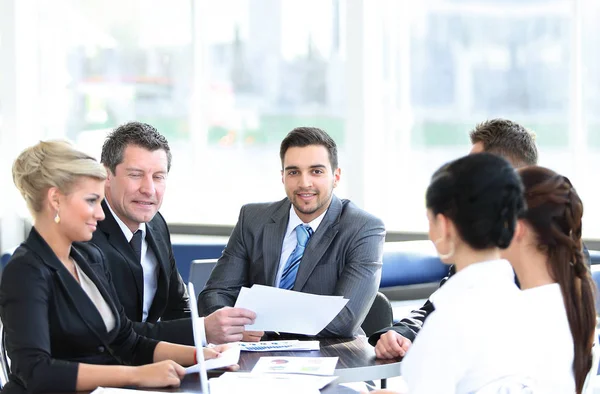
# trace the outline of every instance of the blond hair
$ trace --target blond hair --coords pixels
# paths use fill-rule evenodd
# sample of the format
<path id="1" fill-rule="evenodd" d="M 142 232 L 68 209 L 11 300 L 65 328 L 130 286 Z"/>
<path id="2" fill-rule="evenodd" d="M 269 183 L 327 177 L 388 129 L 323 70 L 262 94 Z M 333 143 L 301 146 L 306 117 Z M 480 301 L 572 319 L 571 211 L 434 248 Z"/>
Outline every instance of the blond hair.
<path id="1" fill-rule="evenodd" d="M 43 205 L 47 191 L 52 187 L 57 187 L 63 194 L 68 194 L 75 183 L 82 177 L 88 177 L 104 181 L 107 177 L 105 168 L 92 157 L 75 149 L 68 141 L 51 140 L 49 141 L 41 141 L 37 144 L 26 149 L 17 157 L 12 168 L 13 181 L 25 200 L 30 211 L 34 216 L 42 210 Z"/>

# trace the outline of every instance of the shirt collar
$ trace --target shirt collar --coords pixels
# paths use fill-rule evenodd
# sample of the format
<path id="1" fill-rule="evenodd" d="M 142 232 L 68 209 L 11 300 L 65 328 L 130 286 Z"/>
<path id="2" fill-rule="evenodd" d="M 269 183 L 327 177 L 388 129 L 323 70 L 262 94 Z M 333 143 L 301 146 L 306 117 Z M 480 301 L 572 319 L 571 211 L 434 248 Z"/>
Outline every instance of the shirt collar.
<path id="1" fill-rule="evenodd" d="M 485 261 L 469 265 L 449 278 L 448 281 L 430 296 L 430 300 L 436 308 L 441 304 L 448 303 L 453 303 L 453 299 L 470 288 L 482 288 L 513 286 L 515 290 L 519 291 L 514 282 L 514 272 L 509 262 L 503 259 L 495 260 Z"/>
<path id="2" fill-rule="evenodd" d="M 293 231 L 294 231 L 297 226 L 304 223 L 298 216 L 295 210 L 293 205 L 291 205 L 287 230 L 286 237 Z M 316 232 L 325 215 L 327 212 L 327 210 L 310 222 L 306 223 L 313 231 L 313 233 Z"/>
<path id="3" fill-rule="evenodd" d="M 126 224 L 122 221 L 119 217 L 112 209 L 110 205 L 106 199 L 105 200 L 106 204 L 108 207 L 112 215 L 121 229 L 126 238 L 127 242 L 130 242 L 133 237 L 133 234 Z M 138 229 L 142 231 L 142 239 L 145 239 L 146 235 L 146 224 L 141 222 Z"/>

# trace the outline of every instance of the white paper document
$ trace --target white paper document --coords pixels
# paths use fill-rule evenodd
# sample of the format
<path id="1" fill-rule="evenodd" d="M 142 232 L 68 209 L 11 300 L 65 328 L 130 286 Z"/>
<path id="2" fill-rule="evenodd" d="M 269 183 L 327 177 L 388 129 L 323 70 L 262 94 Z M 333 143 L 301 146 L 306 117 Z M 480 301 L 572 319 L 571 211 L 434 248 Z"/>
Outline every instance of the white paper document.
<path id="1" fill-rule="evenodd" d="M 236 372 L 227 372 L 215 379 L 210 379 L 209 383 L 212 394 L 239 392 L 250 393 L 275 393 L 279 394 L 284 393 L 288 394 L 295 393 L 320 393 L 318 391 L 338 378 L 334 376 L 319 376 L 305 375 L 283 374 L 260 374 Z"/>
<path id="2" fill-rule="evenodd" d="M 238 363 L 240 355 L 240 346 L 235 345 L 231 345 L 231 347 L 222 352 L 219 357 L 213 359 L 205 360 L 205 365 L 207 370 L 227 367 Z M 195 373 L 199 372 L 199 364 L 197 364 L 186 368 L 186 374 Z"/>
<path id="3" fill-rule="evenodd" d="M 252 374 L 271 373 L 298 374 L 304 374 L 330 376 L 334 374 L 335 368 L 339 357 L 261 357 L 252 370 Z"/>
<path id="4" fill-rule="evenodd" d="M 319 350 L 320 346 L 318 341 L 283 340 L 281 341 L 272 341 L 250 342 L 239 342 L 238 344 L 242 351 L 255 352 L 291 351 L 308 351 Z"/>
<path id="5" fill-rule="evenodd" d="M 98 387 L 90 393 L 92 394 L 164 394 L 164 392 L 142 390 L 132 389 L 116 388 L 108 387 Z"/>
<path id="6" fill-rule="evenodd" d="M 322 330 L 333 320 L 349 300 L 339 296 L 323 296 L 282 289 L 274 287 L 259 285 L 254 285 L 250 288 L 242 287 L 234 307 L 249 309 L 255 312 L 257 316 L 253 325 L 247 325 L 245 330 L 254 331 L 269 331 L 309 335 L 316 335 Z"/>

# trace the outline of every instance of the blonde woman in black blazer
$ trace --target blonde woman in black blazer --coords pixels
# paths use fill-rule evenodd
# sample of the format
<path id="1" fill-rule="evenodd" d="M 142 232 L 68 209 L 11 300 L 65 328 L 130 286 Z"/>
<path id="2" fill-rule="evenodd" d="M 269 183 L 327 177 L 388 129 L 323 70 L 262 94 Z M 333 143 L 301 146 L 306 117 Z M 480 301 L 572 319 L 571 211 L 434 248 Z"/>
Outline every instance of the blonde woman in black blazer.
<path id="1" fill-rule="evenodd" d="M 22 152 L 13 165 L 13 178 L 34 217 L 34 226 L 27 240 L 16 250 L 4 271 L 0 288 L 0 316 L 5 328 L 6 349 L 11 360 L 9 383 L 3 388 L 4 392 L 69 392 L 94 389 L 99 386 L 138 386 L 153 387 L 178 386 L 185 371 L 181 365 L 191 365 L 195 360 L 195 348 L 148 339 L 135 333 L 120 304 L 105 265 L 103 255 L 96 246 L 77 243 L 90 240 L 97 224 L 104 216 L 100 203 L 103 197 L 106 173 L 103 167 L 92 158 L 74 149 L 67 142 L 49 141 L 40 143 Z M 217 357 L 220 349 L 204 351 L 205 358 Z"/>

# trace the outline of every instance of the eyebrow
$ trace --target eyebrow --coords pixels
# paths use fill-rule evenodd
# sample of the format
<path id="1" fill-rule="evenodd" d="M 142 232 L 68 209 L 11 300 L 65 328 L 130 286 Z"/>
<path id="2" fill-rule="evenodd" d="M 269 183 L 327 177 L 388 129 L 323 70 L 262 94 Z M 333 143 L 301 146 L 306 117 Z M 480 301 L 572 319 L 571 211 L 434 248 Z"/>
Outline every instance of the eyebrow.
<path id="1" fill-rule="evenodd" d="M 129 167 L 125 168 L 126 171 L 135 172 L 139 172 L 143 173 L 146 172 L 142 169 L 133 167 Z M 152 174 L 166 174 L 169 172 L 161 170 L 154 173 Z"/>
<path id="2" fill-rule="evenodd" d="M 309 166 L 310 169 L 314 169 L 319 168 L 326 169 L 326 166 L 321 164 L 319 164 L 315 165 Z M 299 169 L 299 167 L 297 166 L 288 166 L 283 169 L 286 170 Z"/>
<path id="3" fill-rule="evenodd" d="M 97 198 L 100 198 L 100 195 L 95 193 L 90 193 L 90 194 L 89 196 Z"/>

